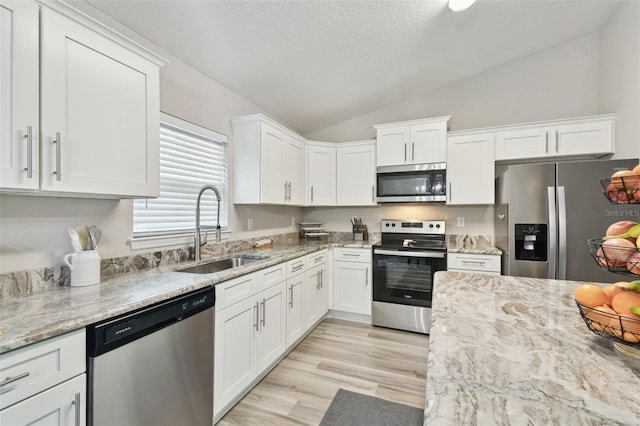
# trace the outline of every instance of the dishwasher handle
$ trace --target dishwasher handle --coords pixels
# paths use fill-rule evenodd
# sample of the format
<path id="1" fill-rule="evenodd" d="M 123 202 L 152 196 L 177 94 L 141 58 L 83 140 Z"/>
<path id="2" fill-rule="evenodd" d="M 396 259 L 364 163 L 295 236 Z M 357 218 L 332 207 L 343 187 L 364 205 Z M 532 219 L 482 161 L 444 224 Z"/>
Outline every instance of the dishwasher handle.
<path id="1" fill-rule="evenodd" d="M 215 294 L 214 287 L 207 288 L 199 290 L 122 315 L 87 327 L 87 356 L 92 357 L 101 355 L 170 325 L 209 309 L 215 306 Z"/>

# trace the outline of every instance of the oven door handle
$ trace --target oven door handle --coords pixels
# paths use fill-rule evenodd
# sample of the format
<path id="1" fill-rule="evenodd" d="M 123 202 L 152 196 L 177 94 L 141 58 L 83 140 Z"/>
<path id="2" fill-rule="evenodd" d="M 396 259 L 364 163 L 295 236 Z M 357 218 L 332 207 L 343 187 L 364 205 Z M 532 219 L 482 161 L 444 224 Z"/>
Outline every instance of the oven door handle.
<path id="1" fill-rule="evenodd" d="M 374 249 L 374 254 L 386 255 L 407 257 L 426 258 L 445 258 L 446 253 L 442 252 L 429 252 L 407 251 L 401 251 L 378 249 Z"/>

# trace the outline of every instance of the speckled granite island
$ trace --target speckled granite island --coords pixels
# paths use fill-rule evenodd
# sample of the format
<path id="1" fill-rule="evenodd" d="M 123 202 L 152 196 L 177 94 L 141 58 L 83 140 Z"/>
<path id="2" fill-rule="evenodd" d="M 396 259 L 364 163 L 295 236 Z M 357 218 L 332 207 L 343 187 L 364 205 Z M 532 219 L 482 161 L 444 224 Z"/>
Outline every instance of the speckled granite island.
<path id="1" fill-rule="evenodd" d="M 586 425 L 640 425 L 640 405 L 637 398 L 640 390 L 640 362 L 616 351 L 611 342 L 590 332 L 580 317 L 572 296 L 577 282 L 449 272 L 437 272 L 436 277 L 429 348 L 424 425 Z"/>

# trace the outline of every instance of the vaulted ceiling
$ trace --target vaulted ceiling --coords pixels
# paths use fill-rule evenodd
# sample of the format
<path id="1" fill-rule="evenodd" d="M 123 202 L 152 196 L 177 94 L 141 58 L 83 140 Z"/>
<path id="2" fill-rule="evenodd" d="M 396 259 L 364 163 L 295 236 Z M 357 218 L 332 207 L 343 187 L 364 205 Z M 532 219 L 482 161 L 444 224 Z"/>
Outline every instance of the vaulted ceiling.
<path id="1" fill-rule="evenodd" d="M 468 10 L 454 14 L 448 9 L 446 0 L 337 0 L 209 1 L 179 0 L 84 0 L 89 4 L 130 28 L 163 49 L 277 117 L 286 121 L 298 131 L 305 134 L 406 99 L 597 30 L 620 4 L 616 0 L 479 0 Z"/>

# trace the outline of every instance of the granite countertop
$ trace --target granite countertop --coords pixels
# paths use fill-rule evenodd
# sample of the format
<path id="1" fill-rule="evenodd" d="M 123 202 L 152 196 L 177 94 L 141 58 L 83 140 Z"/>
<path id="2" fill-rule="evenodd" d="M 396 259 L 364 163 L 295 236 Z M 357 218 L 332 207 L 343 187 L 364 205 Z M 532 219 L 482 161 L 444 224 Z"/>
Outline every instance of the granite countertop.
<path id="1" fill-rule="evenodd" d="M 166 267 L 118 276 L 102 280 L 100 284 L 83 287 L 58 287 L 28 295 L 5 297 L 0 303 L 0 353 L 5 352 L 77 329 L 119 315 L 242 275 L 332 246 L 368 248 L 372 246 L 368 242 L 356 243 L 349 241 L 333 243 L 311 241 L 287 246 L 241 252 L 205 259 L 201 263 L 238 255 L 268 255 L 268 259 L 213 274 L 195 274 L 175 272 L 175 270 L 195 265 L 197 262 L 187 262 Z"/>
<path id="2" fill-rule="evenodd" d="M 446 240 L 447 248 L 447 252 L 452 253 L 466 253 L 475 254 L 498 255 L 502 255 L 502 251 L 491 244 L 491 236 L 475 235 L 458 235 L 452 234 L 447 236 Z"/>
<path id="3" fill-rule="evenodd" d="M 640 405 L 635 398 L 640 385 L 640 361 L 623 354 L 614 349 L 611 341 L 590 332 L 580 316 L 573 298 L 573 291 L 579 282 L 451 272 L 437 272 L 435 281 L 426 391 L 425 425 L 436 425 L 615 424 L 640 424 Z"/>

